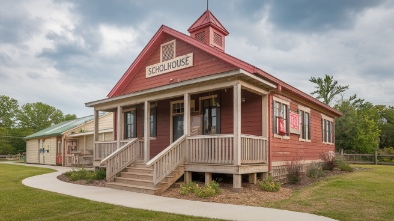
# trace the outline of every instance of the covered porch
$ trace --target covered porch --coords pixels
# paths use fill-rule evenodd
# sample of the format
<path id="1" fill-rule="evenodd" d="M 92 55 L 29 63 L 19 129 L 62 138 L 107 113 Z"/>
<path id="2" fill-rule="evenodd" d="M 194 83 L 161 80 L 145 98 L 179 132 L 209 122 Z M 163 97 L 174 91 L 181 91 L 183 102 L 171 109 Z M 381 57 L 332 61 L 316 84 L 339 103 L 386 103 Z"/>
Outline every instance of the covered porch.
<path id="1" fill-rule="evenodd" d="M 113 180 L 117 174 L 134 162 L 140 161 L 153 170 L 153 184 L 157 185 L 177 168 L 182 165 L 186 183 L 190 181 L 192 172 L 202 172 L 206 174 L 206 183 L 212 179 L 212 173 L 233 174 L 233 188 L 241 189 L 241 174 L 249 174 L 249 182 L 256 182 L 256 174 L 268 172 L 269 155 L 268 140 L 269 121 L 268 116 L 269 109 L 268 96 L 268 90 L 276 86 L 242 70 L 232 71 L 166 85 L 159 88 L 155 88 L 90 103 L 94 108 L 95 129 L 94 139 L 95 143 L 93 152 L 94 166 L 107 166 L 107 180 Z M 99 111 L 115 112 L 114 141 L 98 141 L 98 119 Z"/>

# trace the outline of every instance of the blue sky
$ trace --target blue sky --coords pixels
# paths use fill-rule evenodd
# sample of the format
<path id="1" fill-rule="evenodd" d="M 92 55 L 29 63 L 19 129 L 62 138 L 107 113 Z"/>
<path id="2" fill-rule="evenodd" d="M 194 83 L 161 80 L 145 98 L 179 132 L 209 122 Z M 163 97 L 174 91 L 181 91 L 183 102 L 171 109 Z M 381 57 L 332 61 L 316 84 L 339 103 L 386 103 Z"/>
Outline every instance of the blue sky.
<path id="1" fill-rule="evenodd" d="M 56 107 L 66 113 L 74 113 L 80 117 L 92 114 L 93 110 L 85 107 L 84 103 L 104 98 L 116 83 L 157 30 L 163 24 L 186 34 L 187 29 L 206 9 L 206 0 L 170 0 L 166 1 L 152 0 L 139 1 L 135 0 L 117 0 L 111 1 L 97 0 L 71 1 L 34 0 L 0 0 L 1 5 L 0 12 L 0 94 L 17 99 L 20 104 L 36 102 L 40 101 Z M 231 34 L 226 39 L 226 52 L 260 68 L 307 93 L 313 92 L 315 86 L 309 82 L 310 77 L 322 77 L 326 74 L 332 75 L 342 85 L 349 85 L 350 89 L 344 94 L 345 99 L 354 94 L 375 104 L 394 105 L 394 2 L 387 0 L 296 0 L 292 1 L 278 0 L 210 0 L 209 8 Z"/>

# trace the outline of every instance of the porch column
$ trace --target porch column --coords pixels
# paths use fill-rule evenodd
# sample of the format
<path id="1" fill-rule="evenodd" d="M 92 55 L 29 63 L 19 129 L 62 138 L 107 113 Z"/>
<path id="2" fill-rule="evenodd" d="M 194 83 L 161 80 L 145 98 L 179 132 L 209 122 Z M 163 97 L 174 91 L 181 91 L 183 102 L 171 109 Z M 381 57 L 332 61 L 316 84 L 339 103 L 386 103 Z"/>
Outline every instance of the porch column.
<path id="1" fill-rule="evenodd" d="M 150 157 L 150 102 L 146 101 L 144 103 L 144 134 L 143 132 L 144 140 L 144 162 L 146 163 L 149 161 Z"/>
<path id="2" fill-rule="evenodd" d="M 94 111 L 94 141 L 98 141 L 99 137 L 98 133 L 99 131 L 99 111 L 95 110 Z"/>
<path id="3" fill-rule="evenodd" d="M 241 85 L 238 83 L 234 85 L 233 103 L 234 107 L 233 117 L 234 139 L 234 165 L 241 165 Z"/>
<path id="4" fill-rule="evenodd" d="M 117 149 L 121 148 L 120 147 L 121 133 L 121 124 L 122 114 L 123 108 L 120 106 L 118 106 L 117 109 L 117 125 L 116 123 L 117 129 L 116 127 L 117 135 Z"/>
<path id="5" fill-rule="evenodd" d="M 190 95 L 186 93 L 184 95 L 184 135 L 189 136 L 190 134 Z"/>

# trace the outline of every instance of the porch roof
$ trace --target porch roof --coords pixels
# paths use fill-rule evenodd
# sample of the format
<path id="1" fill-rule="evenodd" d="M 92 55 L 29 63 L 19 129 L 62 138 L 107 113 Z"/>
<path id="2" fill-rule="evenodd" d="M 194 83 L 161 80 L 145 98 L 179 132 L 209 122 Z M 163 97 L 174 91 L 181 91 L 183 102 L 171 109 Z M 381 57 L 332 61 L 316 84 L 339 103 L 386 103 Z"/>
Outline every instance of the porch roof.
<path id="1" fill-rule="evenodd" d="M 172 89 L 185 86 L 189 86 L 194 84 L 199 83 L 226 78 L 239 76 L 261 85 L 263 85 L 268 88 L 276 88 L 276 85 L 273 84 L 250 73 L 244 70 L 240 69 L 236 69 L 228 72 L 218 73 L 220 74 L 206 76 L 175 83 L 158 87 L 135 92 L 114 97 L 107 98 L 91 102 L 85 103 L 86 107 L 93 107 L 100 104 L 108 103 L 114 101 L 125 99 L 148 94 L 161 91 Z"/>
<path id="2" fill-rule="evenodd" d="M 84 132 L 71 134 L 66 137 L 78 137 L 83 136 L 90 135 L 94 134 L 94 131 L 87 131 L 89 132 Z M 100 134 L 104 133 L 113 132 L 113 129 L 102 129 L 104 130 L 99 130 L 99 134 L 102 133 Z"/>

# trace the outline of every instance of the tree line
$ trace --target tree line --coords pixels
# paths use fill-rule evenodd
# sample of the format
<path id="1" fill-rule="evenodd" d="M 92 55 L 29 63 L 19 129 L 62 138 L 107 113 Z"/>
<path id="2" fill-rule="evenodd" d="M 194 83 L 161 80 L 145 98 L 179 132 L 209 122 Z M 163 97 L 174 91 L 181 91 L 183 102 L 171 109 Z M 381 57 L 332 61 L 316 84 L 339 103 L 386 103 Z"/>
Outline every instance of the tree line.
<path id="1" fill-rule="evenodd" d="M 26 151 L 26 143 L 22 138 L 26 136 L 37 132 L 50 126 L 64 121 L 76 119 L 77 118 L 75 114 L 65 114 L 60 110 L 47 104 L 41 102 L 31 103 L 27 103 L 21 106 L 19 104 L 17 100 L 4 95 L 0 95 L 0 155 L 21 153 Z"/>
<path id="2" fill-rule="evenodd" d="M 331 106 L 341 112 L 343 116 L 335 120 L 335 141 L 337 150 L 342 149 L 346 152 L 363 153 L 371 153 L 378 148 L 390 148 L 394 147 L 394 106 L 379 105 L 375 105 L 363 99 L 357 98 L 357 95 L 353 95 L 346 99 L 343 94 L 350 87 L 338 85 L 337 81 L 332 78 L 334 77 L 326 74 L 324 78 L 317 77 L 319 78 L 312 77 L 309 81 L 315 84 L 315 90 L 311 94 L 321 101 Z"/>

